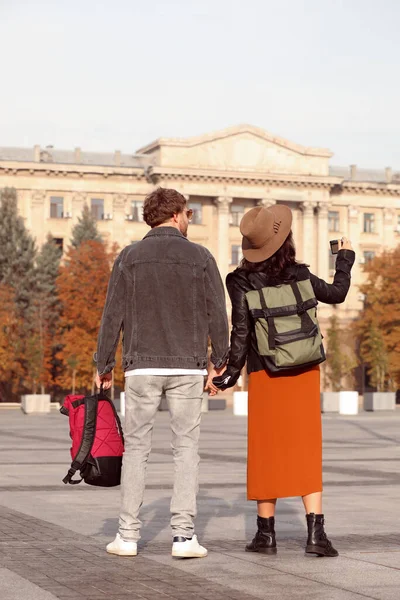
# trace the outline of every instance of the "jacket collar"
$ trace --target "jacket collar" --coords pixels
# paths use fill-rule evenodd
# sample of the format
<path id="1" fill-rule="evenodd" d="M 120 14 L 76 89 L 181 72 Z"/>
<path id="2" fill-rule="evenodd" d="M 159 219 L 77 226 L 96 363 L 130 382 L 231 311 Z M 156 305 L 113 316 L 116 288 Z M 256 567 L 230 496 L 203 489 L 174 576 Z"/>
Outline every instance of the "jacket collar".
<path id="1" fill-rule="evenodd" d="M 174 227 L 167 226 L 164 226 L 160 227 L 156 227 L 150 230 L 143 239 L 145 239 L 149 237 L 158 236 L 175 236 L 180 237 L 184 239 L 187 239 L 179 230 Z"/>

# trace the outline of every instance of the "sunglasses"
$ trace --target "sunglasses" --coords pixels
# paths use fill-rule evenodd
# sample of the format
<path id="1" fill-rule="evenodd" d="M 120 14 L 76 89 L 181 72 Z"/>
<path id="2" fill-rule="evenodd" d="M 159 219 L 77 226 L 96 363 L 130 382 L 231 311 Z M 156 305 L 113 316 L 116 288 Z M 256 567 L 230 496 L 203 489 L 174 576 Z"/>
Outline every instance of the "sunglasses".
<path id="1" fill-rule="evenodd" d="M 186 211 L 185 211 L 189 222 L 191 222 L 191 221 L 193 217 L 193 209 L 186 209 Z"/>

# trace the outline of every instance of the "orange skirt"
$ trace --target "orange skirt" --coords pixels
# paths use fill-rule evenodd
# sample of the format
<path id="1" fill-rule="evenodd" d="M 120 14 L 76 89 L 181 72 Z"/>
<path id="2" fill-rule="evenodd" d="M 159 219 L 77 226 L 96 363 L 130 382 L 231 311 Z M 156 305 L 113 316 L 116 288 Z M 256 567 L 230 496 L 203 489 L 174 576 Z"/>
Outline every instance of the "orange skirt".
<path id="1" fill-rule="evenodd" d="M 249 374 L 247 495 L 249 500 L 264 500 L 283 497 L 300 496 L 322 491 L 322 435 L 320 401 L 320 372 L 317 366 L 301 374 L 287 375 L 271 375 L 264 371 Z"/>

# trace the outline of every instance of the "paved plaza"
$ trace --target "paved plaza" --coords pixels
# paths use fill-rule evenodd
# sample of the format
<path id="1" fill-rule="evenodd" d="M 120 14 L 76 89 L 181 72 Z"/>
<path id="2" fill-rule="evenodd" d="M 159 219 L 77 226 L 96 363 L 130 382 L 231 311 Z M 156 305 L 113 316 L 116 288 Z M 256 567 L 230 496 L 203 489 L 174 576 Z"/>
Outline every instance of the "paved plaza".
<path id="1" fill-rule="evenodd" d="M 341 555 L 336 559 L 305 557 L 303 548 L 307 536 L 301 499 L 284 499 L 278 502 L 276 531 L 278 547 L 277 557 L 244 553 L 245 542 L 255 533 L 256 506 L 245 497 L 246 461 L 246 417 L 233 417 L 230 411 L 214 411 L 204 415 L 202 424 L 199 514 L 196 524 L 198 538 L 210 550 L 207 559 L 173 560 L 170 555 L 169 504 L 173 471 L 167 413 L 159 413 L 153 439 L 154 448 L 148 468 L 148 483 L 143 510 L 143 534 L 138 558 L 123 558 L 105 554 L 105 544 L 114 537 L 117 527 L 120 488 L 104 489 L 85 486 L 65 486 L 61 481 L 69 466 L 68 419 L 57 413 L 41 416 L 25 416 L 17 410 L 0 410 L 0 600 L 78 600 L 82 598 L 109 600 L 169 599 L 186 600 L 321 599 L 325 600 L 400 599 L 400 412 L 398 408 L 395 414 L 364 413 L 356 417 L 324 416 L 324 504 L 328 533 Z"/>

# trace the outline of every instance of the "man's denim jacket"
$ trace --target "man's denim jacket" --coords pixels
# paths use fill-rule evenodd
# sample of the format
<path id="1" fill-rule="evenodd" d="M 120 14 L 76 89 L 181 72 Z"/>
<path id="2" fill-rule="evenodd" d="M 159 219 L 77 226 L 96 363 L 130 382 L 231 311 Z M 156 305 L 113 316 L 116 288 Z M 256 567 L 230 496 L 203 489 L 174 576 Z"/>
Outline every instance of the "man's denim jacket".
<path id="1" fill-rule="evenodd" d="M 228 325 L 223 284 L 214 258 L 206 248 L 189 241 L 174 227 L 164 226 L 152 229 L 141 241 L 126 247 L 115 261 L 110 280 L 98 340 L 96 361 L 100 376 L 110 371 L 115 367 L 115 354 L 121 330 L 123 331 L 123 371 L 141 368 L 169 368 L 202 369 L 207 366 L 208 337 L 210 337 L 212 349 L 211 361 L 217 368 L 224 365 L 228 354 Z"/>

